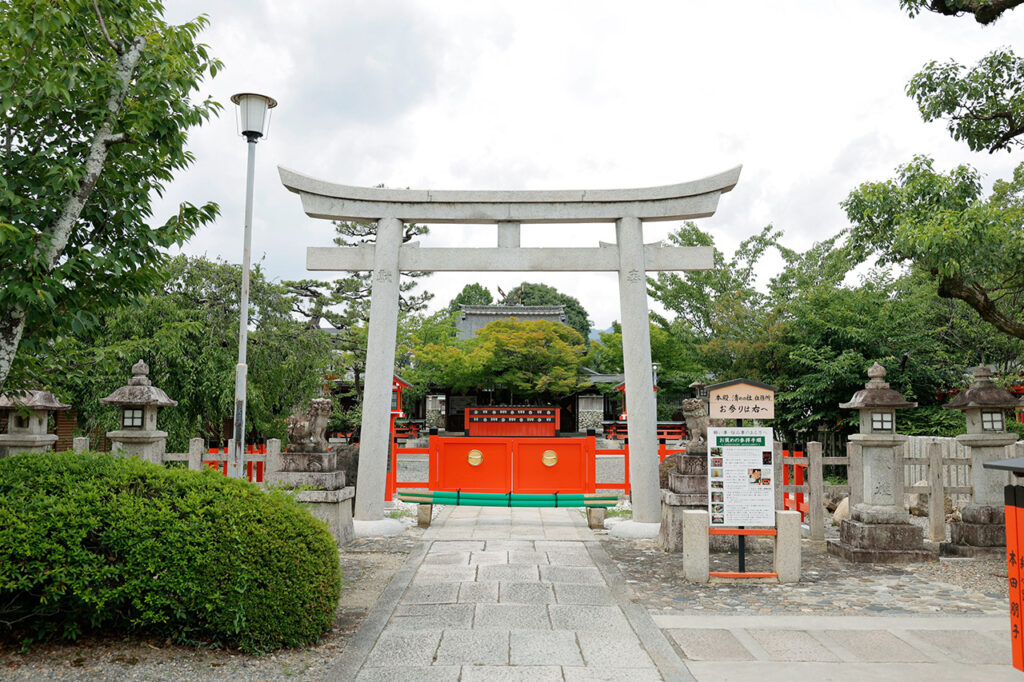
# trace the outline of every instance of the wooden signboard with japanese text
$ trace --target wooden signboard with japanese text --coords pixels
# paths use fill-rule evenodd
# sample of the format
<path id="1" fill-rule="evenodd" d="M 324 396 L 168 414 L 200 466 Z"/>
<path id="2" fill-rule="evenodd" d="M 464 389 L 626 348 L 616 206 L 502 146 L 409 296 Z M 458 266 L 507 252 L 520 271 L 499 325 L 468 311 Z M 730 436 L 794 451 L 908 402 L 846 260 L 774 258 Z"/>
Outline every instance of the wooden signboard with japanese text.
<path id="1" fill-rule="evenodd" d="M 774 419 L 774 388 L 760 383 L 740 379 L 709 387 L 709 417 L 713 419 Z"/>

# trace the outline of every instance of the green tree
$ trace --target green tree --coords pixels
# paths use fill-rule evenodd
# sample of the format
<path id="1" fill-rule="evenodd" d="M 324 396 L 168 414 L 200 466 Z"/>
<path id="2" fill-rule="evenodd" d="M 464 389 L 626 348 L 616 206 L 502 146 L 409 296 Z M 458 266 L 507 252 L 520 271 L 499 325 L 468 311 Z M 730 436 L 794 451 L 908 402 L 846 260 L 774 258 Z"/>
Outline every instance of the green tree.
<path id="1" fill-rule="evenodd" d="M 163 5 L 157 0 L 47 2 L 42 0 L 0 3 L 0 208 L 0 391 L 4 386 L 20 346 L 25 354 L 43 353 L 45 341 L 67 327 L 78 331 L 96 322 L 98 312 L 158 286 L 159 265 L 166 259 L 163 248 L 183 241 L 216 216 L 217 206 L 184 204 L 165 223 L 152 225 L 152 201 L 176 172 L 188 168 L 194 157 L 185 148 L 188 130 L 208 119 L 220 106 L 209 99 L 194 103 L 190 98 L 198 82 L 221 67 L 195 39 L 207 22 L 204 17 L 176 27 L 162 21 Z"/>
<path id="2" fill-rule="evenodd" d="M 423 386 L 443 386 L 459 392 L 475 389 L 492 389 L 507 392 L 509 401 L 535 401 L 566 396 L 583 386 L 579 379 L 585 351 L 583 340 L 575 330 L 559 323 L 540 320 L 521 321 L 506 319 L 492 322 L 478 332 L 474 339 L 444 343 L 427 343 L 412 349 L 412 365 L 407 378 Z"/>
<path id="3" fill-rule="evenodd" d="M 917 104 L 923 119 L 928 122 L 940 119 L 947 119 L 947 127 L 953 139 L 966 142 L 973 151 L 987 150 L 991 153 L 1023 146 L 1024 124 L 1024 59 L 1018 58 L 1011 50 L 1003 49 L 992 52 L 970 69 L 954 61 L 943 63 L 931 62 L 912 78 L 906 90 Z"/>
<path id="4" fill-rule="evenodd" d="M 920 157 L 900 168 L 896 179 L 878 183 L 867 183 L 854 190 L 842 204 L 852 224 L 851 243 L 863 257 L 877 255 L 880 263 L 911 264 L 933 277 L 939 297 L 960 299 L 969 305 L 986 321 L 1005 334 L 1024 340 L 1024 164 L 1018 166 L 1011 181 L 997 181 L 990 196 L 984 198 L 979 176 L 974 169 L 962 165 L 947 174 L 936 172 L 930 158 Z"/>
<path id="5" fill-rule="evenodd" d="M 104 431 L 116 425 L 117 410 L 100 405 L 97 400 L 126 382 L 130 365 L 142 357 L 150 367 L 150 379 L 180 404 L 160 412 L 161 429 L 167 430 L 171 451 L 184 451 L 190 437 L 220 439 L 224 422 L 233 412 L 234 371 L 238 347 L 237 326 L 241 270 L 237 265 L 179 256 L 165 266 L 165 292 L 142 297 L 130 304 L 105 313 L 95 327 L 58 340 L 39 373 L 47 385 L 72 403 L 87 431 L 97 426 Z M 333 361 L 328 339 L 322 331 L 307 329 L 290 315 L 291 303 L 285 287 L 266 280 L 258 264 L 250 277 L 250 327 L 248 359 L 247 426 L 255 436 L 284 438 L 285 419 L 294 408 L 319 393 Z"/>
<path id="6" fill-rule="evenodd" d="M 478 283 L 471 283 L 466 285 L 452 300 L 447 307 L 447 311 L 451 313 L 457 313 L 460 305 L 491 305 L 494 299 L 489 289 Z"/>
<path id="7" fill-rule="evenodd" d="M 526 306 L 559 305 L 565 306 L 565 312 L 568 326 L 575 330 L 587 343 L 592 323 L 587 312 L 576 298 L 560 292 L 556 289 L 547 285 L 523 282 L 506 294 L 499 289 L 501 296 L 500 305 L 522 305 Z"/>
<path id="8" fill-rule="evenodd" d="M 358 272 L 332 282 L 307 279 L 283 282 L 293 296 L 293 312 L 306 320 L 306 327 L 320 330 L 322 321 L 332 325 L 331 340 L 339 354 L 339 371 L 341 375 L 351 374 L 352 379 L 350 395 L 358 401 L 362 400 L 362 378 L 365 371 L 367 338 L 372 285 L 370 272 Z M 430 292 L 414 293 L 418 279 L 429 274 L 424 272 L 402 272 L 400 284 L 399 313 L 405 315 L 423 310 L 434 295 Z M 356 247 L 374 244 L 376 237 L 376 223 L 363 223 L 334 221 L 337 236 L 333 240 L 337 246 Z M 404 223 L 402 243 L 429 232 L 428 226 Z"/>
<path id="9" fill-rule="evenodd" d="M 1019 5 L 1024 4 L 1024 0 L 900 0 L 900 6 L 906 10 L 910 16 L 915 16 L 923 10 L 949 16 L 972 15 L 978 23 L 989 24 L 995 21 L 1005 12 Z"/>

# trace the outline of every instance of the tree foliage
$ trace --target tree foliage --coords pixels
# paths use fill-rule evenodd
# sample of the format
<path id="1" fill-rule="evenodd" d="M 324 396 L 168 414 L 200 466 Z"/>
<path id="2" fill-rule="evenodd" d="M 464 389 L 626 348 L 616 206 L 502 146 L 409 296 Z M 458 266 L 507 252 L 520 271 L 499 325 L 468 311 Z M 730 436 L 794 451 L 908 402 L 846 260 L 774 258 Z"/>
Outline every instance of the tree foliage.
<path id="1" fill-rule="evenodd" d="M 900 168 L 896 179 L 878 183 L 866 183 L 853 191 L 843 205 L 852 224 L 851 243 L 861 256 L 877 255 L 881 263 L 911 263 L 934 278 L 939 296 L 964 300 L 985 320 L 1004 333 L 1024 340 L 1024 165 L 1018 166 L 1011 181 L 997 181 L 990 196 L 983 198 L 980 178 L 974 169 L 962 165 L 945 174 L 935 171 L 932 160 L 926 157 L 919 157 Z"/>
<path id="2" fill-rule="evenodd" d="M 478 332 L 475 338 L 460 342 L 452 340 L 448 343 L 428 343 L 412 347 L 412 366 L 405 377 L 422 386 L 443 386 L 457 392 L 472 390 L 494 390 L 506 393 L 508 402 L 535 401 L 566 396 L 583 386 L 579 377 L 585 351 L 583 340 L 575 330 L 559 323 L 540 320 L 521 321 L 506 319 L 492 322 Z"/>
<path id="3" fill-rule="evenodd" d="M 518 286 L 510 290 L 508 294 L 503 294 L 499 304 L 508 306 L 515 305 L 533 306 L 552 305 L 564 305 L 568 326 L 575 330 L 586 341 L 589 337 L 591 322 L 587 312 L 576 298 L 560 292 L 553 287 L 547 285 L 523 282 Z"/>
<path id="4" fill-rule="evenodd" d="M 451 300 L 446 309 L 451 313 L 457 313 L 460 305 L 491 305 L 494 299 L 489 289 L 478 283 L 471 283 L 464 286 L 464 288 Z"/>
<path id="5" fill-rule="evenodd" d="M 1024 146 L 1024 69 L 1024 61 L 1007 48 L 992 52 L 970 69 L 954 61 L 943 63 L 931 62 L 912 78 L 907 87 L 908 94 L 915 100 L 925 121 L 945 119 L 950 133 L 954 139 L 966 142 L 973 151 L 987 150 L 991 152 Z"/>
<path id="6" fill-rule="evenodd" d="M 912 17 L 923 11 L 928 11 L 948 16 L 972 15 L 978 23 L 985 24 L 993 23 L 1005 12 L 1019 5 L 1024 4 L 1024 0 L 900 0 L 900 6 Z"/>
<path id="7" fill-rule="evenodd" d="M 307 329 L 320 329 L 324 321 L 334 328 L 330 330 L 332 343 L 339 354 L 337 358 L 339 375 L 351 375 L 351 397 L 362 400 L 362 377 L 365 371 L 370 301 L 372 287 L 371 272 L 358 272 L 331 282 L 308 279 L 283 282 L 292 295 L 293 312 L 306 320 Z M 430 292 L 414 293 L 418 279 L 429 274 L 422 272 L 402 272 L 400 276 L 399 313 L 404 316 L 423 310 L 434 295 Z M 376 243 L 376 223 L 360 223 L 344 221 L 334 221 L 337 236 L 333 240 L 336 245 L 353 248 Z M 429 232 L 429 227 L 404 222 L 402 243 Z"/>
<path id="8" fill-rule="evenodd" d="M 92 328 L 58 338 L 46 354 L 30 360 L 20 358 L 16 371 L 21 384 L 47 387 L 73 405 L 85 430 L 106 431 L 117 426 L 117 409 L 99 404 L 97 400 L 128 381 L 130 365 L 142 357 L 150 367 L 150 379 L 180 404 L 160 411 L 160 427 L 167 432 L 170 451 L 185 451 L 189 437 L 220 440 L 224 422 L 233 415 L 235 365 L 237 361 L 239 302 L 241 271 L 237 265 L 179 256 L 165 266 L 165 290 L 103 314 Z M 247 424 L 250 433 L 264 437 L 285 438 L 285 419 L 294 408 L 319 393 L 333 360 L 325 333 L 308 329 L 290 317 L 291 302 L 284 287 L 267 281 L 258 264 L 251 273 L 248 351 Z"/>
<path id="9" fill-rule="evenodd" d="M 207 22 L 204 17 L 176 27 L 162 21 L 163 6 L 158 0 L 48 2 L 40 0 L 0 3 L 0 201 L 0 390 L 23 339 L 25 353 L 38 353 L 46 340 L 67 327 L 78 331 L 96 322 L 98 312 L 156 288 L 164 248 L 183 241 L 216 216 L 217 206 L 184 204 L 166 222 L 153 224 L 152 200 L 176 172 L 189 167 L 194 157 L 185 150 L 188 130 L 208 119 L 220 106 L 209 99 L 194 103 L 190 98 L 199 81 L 221 67 L 195 39 Z"/>

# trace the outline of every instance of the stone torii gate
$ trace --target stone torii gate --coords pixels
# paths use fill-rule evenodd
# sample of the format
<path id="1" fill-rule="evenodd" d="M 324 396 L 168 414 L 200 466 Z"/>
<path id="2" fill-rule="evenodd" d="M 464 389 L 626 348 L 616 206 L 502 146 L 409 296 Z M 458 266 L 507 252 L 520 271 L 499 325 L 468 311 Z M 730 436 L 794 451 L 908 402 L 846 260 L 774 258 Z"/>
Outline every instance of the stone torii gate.
<path id="1" fill-rule="evenodd" d="M 741 167 L 682 184 L 630 189 L 549 191 L 446 191 L 367 188 L 330 183 L 279 166 L 280 179 L 287 189 L 300 195 L 304 212 L 314 218 L 377 223 L 377 242 L 356 247 L 308 247 L 307 269 L 313 271 L 372 271 L 371 303 L 361 429 L 361 448 L 354 519 L 370 523 L 383 518 L 392 382 L 396 345 L 400 271 L 618 271 L 626 391 L 630 414 L 628 422 L 633 521 L 643 524 L 659 524 L 660 515 L 655 396 L 653 391 L 646 281 L 646 272 L 706 270 L 714 268 L 712 247 L 671 247 L 643 243 L 643 221 L 694 219 L 714 215 L 721 194 L 732 190 L 738 180 Z M 616 243 L 587 248 L 520 248 L 520 224 L 598 223 L 615 222 Z M 497 224 L 497 248 L 420 248 L 417 243 L 402 244 L 403 223 Z"/>

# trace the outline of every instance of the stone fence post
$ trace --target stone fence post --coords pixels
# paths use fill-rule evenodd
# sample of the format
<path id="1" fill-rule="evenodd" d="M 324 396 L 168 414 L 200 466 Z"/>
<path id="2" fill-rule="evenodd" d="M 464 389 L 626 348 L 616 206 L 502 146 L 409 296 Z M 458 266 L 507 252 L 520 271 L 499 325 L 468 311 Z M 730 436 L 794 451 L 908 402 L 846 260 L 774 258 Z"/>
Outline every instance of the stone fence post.
<path id="1" fill-rule="evenodd" d="M 929 476 L 929 500 L 928 511 L 930 540 L 937 542 L 945 542 L 946 537 L 943 468 L 943 446 L 941 442 L 934 440 L 927 445 Z"/>
<path id="2" fill-rule="evenodd" d="M 281 470 L 281 440 L 273 438 L 267 440 L 266 445 L 267 452 L 264 473 L 264 481 L 268 481 L 270 474 Z"/>
<path id="3" fill-rule="evenodd" d="M 811 541 L 824 541 L 824 509 L 823 486 L 822 445 L 819 441 L 812 441 L 807 443 L 808 469 L 808 479 L 807 484 L 809 491 L 808 496 L 809 500 L 808 521 Z M 777 479 L 776 486 L 781 483 Z"/>
<path id="4" fill-rule="evenodd" d="M 189 440 L 188 461 L 188 470 L 199 471 L 202 469 L 203 456 L 205 449 L 205 442 L 203 438 L 193 438 Z"/>
<path id="5" fill-rule="evenodd" d="M 89 437 L 74 437 L 72 441 L 72 450 L 77 453 L 86 452 L 89 448 Z"/>

